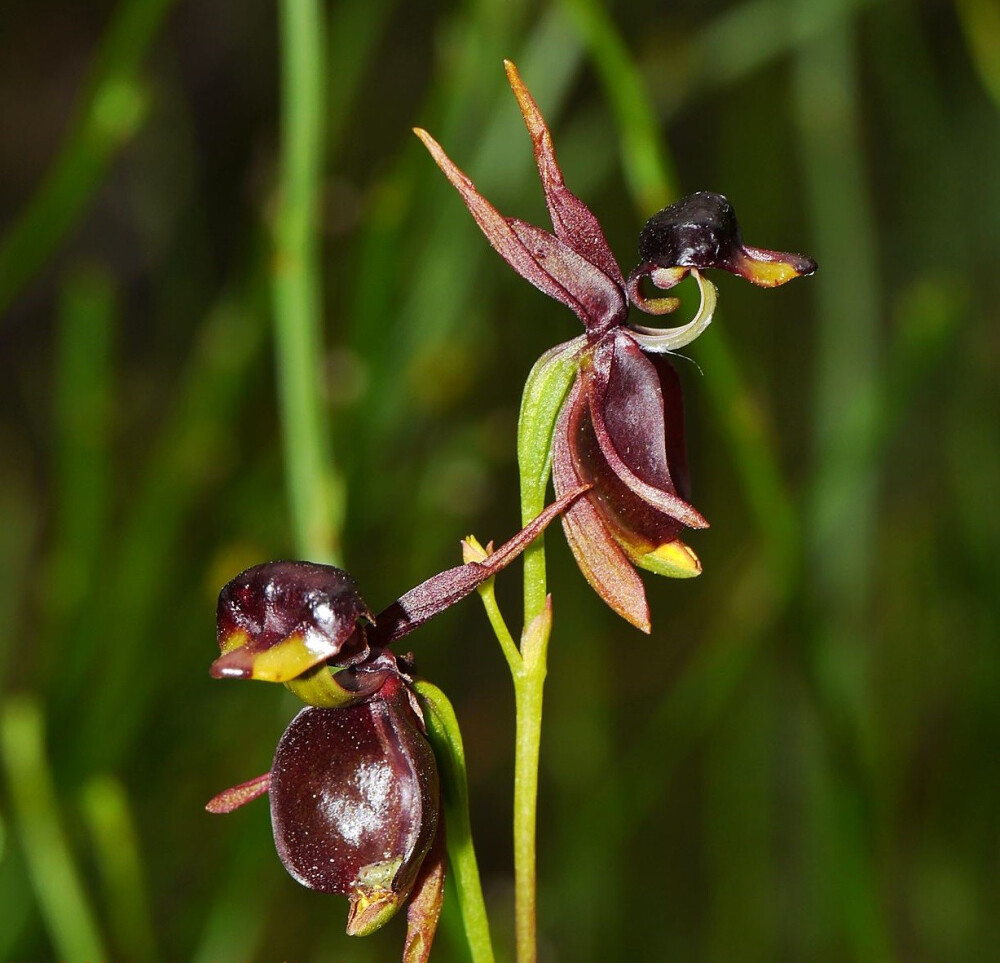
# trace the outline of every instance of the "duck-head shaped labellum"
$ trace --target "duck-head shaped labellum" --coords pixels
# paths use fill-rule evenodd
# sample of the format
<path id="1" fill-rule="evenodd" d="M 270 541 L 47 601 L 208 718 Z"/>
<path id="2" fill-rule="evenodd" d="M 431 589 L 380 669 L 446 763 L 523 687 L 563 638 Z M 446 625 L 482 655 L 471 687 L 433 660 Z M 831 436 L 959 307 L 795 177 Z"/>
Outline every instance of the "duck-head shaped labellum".
<path id="1" fill-rule="evenodd" d="M 692 270 L 721 269 L 738 275 L 761 287 L 774 287 L 816 271 L 816 261 L 803 255 L 761 249 L 744 244 L 740 227 L 731 204 L 723 195 L 706 190 L 685 197 L 652 216 L 641 230 L 639 241 L 640 264 L 629 277 L 627 285 L 632 302 L 642 309 L 647 303 L 639 290 L 639 281 L 648 275 L 656 286 L 666 290 L 676 284 Z"/>
<path id="2" fill-rule="evenodd" d="M 283 682 L 310 704 L 330 707 L 371 694 L 371 688 L 357 687 L 371 676 L 360 678 L 351 671 L 337 673 L 337 685 L 331 688 L 325 672 L 319 677 L 314 670 L 327 666 L 350 669 L 369 664 L 379 651 L 469 594 L 512 562 L 542 531 L 587 489 L 580 485 L 551 504 L 517 534 L 480 562 L 472 562 L 441 572 L 405 593 L 374 617 L 360 595 L 355 581 L 347 572 L 333 566 L 300 561 L 267 562 L 248 569 L 233 578 L 220 592 L 217 608 L 217 638 L 222 653 L 209 668 L 214 677 Z"/>
<path id="3" fill-rule="evenodd" d="M 217 609 L 217 636 L 222 654 L 211 666 L 211 674 L 218 678 L 242 678 L 285 683 L 334 658 L 343 665 L 363 660 L 369 653 L 365 624 L 375 620 L 357 590 L 356 581 L 346 572 L 333 566 L 305 562 L 277 561 L 254 566 L 235 577 L 220 592 Z"/>

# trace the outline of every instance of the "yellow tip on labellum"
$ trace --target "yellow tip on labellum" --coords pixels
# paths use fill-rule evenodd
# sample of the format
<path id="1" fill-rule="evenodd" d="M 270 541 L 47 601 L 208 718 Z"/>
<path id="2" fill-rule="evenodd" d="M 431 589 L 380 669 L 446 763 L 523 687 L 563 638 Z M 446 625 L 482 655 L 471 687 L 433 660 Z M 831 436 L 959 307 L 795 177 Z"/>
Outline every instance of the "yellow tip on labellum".
<path id="1" fill-rule="evenodd" d="M 816 269 L 816 263 L 811 259 L 802 255 L 768 251 L 756 248 L 745 247 L 742 254 L 737 258 L 736 269 L 744 278 L 761 287 L 776 287 L 796 278 L 814 273 Z"/>
<path id="2" fill-rule="evenodd" d="M 663 544 L 653 551 L 635 559 L 636 563 L 641 567 L 656 574 L 677 578 L 691 578 L 700 575 L 702 571 L 700 560 L 692 549 L 679 539 Z"/>
<path id="3" fill-rule="evenodd" d="M 248 656 L 250 672 L 246 673 L 246 663 L 240 665 L 240 677 L 269 682 L 286 682 L 303 674 L 317 664 L 317 654 L 309 646 L 305 637 L 299 632 L 266 649 Z M 225 665 L 230 662 L 228 657 L 248 641 L 245 633 L 235 632 L 222 644 L 223 654 L 213 665 Z"/>
<path id="4" fill-rule="evenodd" d="M 298 676 L 312 668 L 317 662 L 317 655 L 308 645 L 304 635 L 296 633 L 274 646 L 254 656 L 252 678 L 264 681 L 285 682 Z"/>
<path id="5" fill-rule="evenodd" d="M 223 655 L 235 650 L 245 645 L 249 641 L 249 637 L 246 632 L 240 631 L 232 631 L 226 635 L 220 644 L 220 648 Z"/>

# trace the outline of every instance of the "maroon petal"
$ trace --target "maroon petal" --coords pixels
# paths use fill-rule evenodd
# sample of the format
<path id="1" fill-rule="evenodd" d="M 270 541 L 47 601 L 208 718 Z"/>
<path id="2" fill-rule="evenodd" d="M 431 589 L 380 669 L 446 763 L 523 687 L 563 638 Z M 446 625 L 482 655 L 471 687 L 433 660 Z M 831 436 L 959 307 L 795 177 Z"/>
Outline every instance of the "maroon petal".
<path id="1" fill-rule="evenodd" d="M 515 65 L 509 61 L 504 61 L 508 79 L 517 100 L 532 140 L 535 157 L 548 208 L 557 237 L 571 247 L 587 261 L 594 265 L 620 287 L 624 287 L 624 279 L 620 268 L 609 247 L 600 224 L 596 217 L 582 201 L 566 188 L 561 170 L 557 162 L 550 132 L 535 100 L 523 82 Z"/>
<path id="2" fill-rule="evenodd" d="M 627 315 L 627 303 L 621 288 L 602 272 L 557 238 L 533 226 L 504 217 L 476 189 L 473 183 L 451 160 L 436 141 L 424 130 L 417 128 L 416 132 L 438 165 L 461 195 L 466 205 L 489 242 L 511 267 L 540 290 L 574 311 L 588 330 L 602 330 Z"/>
<path id="3" fill-rule="evenodd" d="M 412 712 L 402 683 L 393 679 L 370 701 L 342 709 L 306 708 L 295 717 L 279 742 L 272 767 L 270 793 L 272 824 L 277 851 L 288 872 L 303 885 L 316 890 L 349 895 L 353 903 L 347 931 L 358 936 L 379 926 L 409 897 L 422 861 L 437 832 L 439 800 L 438 774 L 433 753 Z"/>
<path id="4" fill-rule="evenodd" d="M 544 530 L 551 521 L 564 511 L 588 489 L 586 485 L 567 490 L 515 536 L 502 545 L 482 562 L 469 562 L 437 574 L 409 591 L 379 614 L 371 634 L 372 643 L 383 646 L 407 634 L 431 618 L 466 596 L 502 570 L 522 553 Z"/>
<path id="5" fill-rule="evenodd" d="M 602 343 L 593 353 L 591 365 L 583 369 L 594 440 L 611 471 L 626 488 L 653 509 L 692 528 L 708 528 L 708 523 L 701 514 L 677 494 L 668 468 L 664 438 L 666 429 L 661 391 L 656 370 L 624 332 L 617 332 L 615 337 Z M 613 418 L 614 428 L 608 424 L 608 417 Z"/>
<path id="6" fill-rule="evenodd" d="M 664 354 L 643 354 L 643 358 L 656 369 L 663 403 L 665 450 L 669 473 L 678 494 L 686 501 L 690 501 L 691 491 L 685 440 L 684 405 L 680 381 L 677 371 Z M 607 419 L 608 413 L 607 407 L 605 413 Z"/>
<path id="7" fill-rule="evenodd" d="M 601 598 L 616 612 L 645 633 L 650 632 L 650 618 L 643 583 L 626 555 L 606 527 L 601 513 L 596 506 L 598 493 L 593 491 L 576 501 L 563 515 L 563 525 L 567 540 L 582 573 Z M 582 384 L 577 380 L 560 414 L 553 439 L 552 474 L 556 495 L 576 489 L 581 483 L 577 456 L 571 443 L 578 433 L 580 422 L 587 415 L 587 406 Z"/>
<path id="8" fill-rule="evenodd" d="M 576 312 L 589 332 L 596 334 L 624 321 L 628 311 L 623 289 L 614 284 L 607 275 L 566 244 L 539 228 L 517 219 L 508 219 L 518 238 L 535 260 L 558 284 L 571 293 L 582 307 L 584 313 Z"/>

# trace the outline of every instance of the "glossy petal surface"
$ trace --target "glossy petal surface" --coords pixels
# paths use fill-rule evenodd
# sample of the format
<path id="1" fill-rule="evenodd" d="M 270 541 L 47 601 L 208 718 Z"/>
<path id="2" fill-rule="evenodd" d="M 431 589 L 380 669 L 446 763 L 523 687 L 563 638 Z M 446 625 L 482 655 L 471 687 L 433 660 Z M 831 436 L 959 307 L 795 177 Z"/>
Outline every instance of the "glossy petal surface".
<path id="1" fill-rule="evenodd" d="M 367 651 L 364 634 L 358 627 L 359 621 L 373 618 L 359 593 L 354 578 L 337 567 L 304 562 L 278 561 L 252 567 L 231 580 L 220 593 L 217 610 L 217 637 L 223 655 L 212 664 L 211 672 L 214 677 L 251 678 L 284 682 L 329 659 L 342 656 L 348 661 L 363 657 Z"/>
<path id="2" fill-rule="evenodd" d="M 687 196 L 657 213 L 648 220 L 640 235 L 639 250 L 641 265 L 632 276 L 655 273 L 655 269 L 671 269 L 677 267 L 702 269 L 717 268 L 735 273 L 760 286 L 773 287 L 797 277 L 812 274 L 816 269 L 815 261 L 803 255 L 765 250 L 744 245 L 740 228 L 731 203 L 723 195 L 703 190 Z M 670 273 L 668 284 L 680 279 Z"/>
<path id="3" fill-rule="evenodd" d="M 277 849 L 284 866 L 297 881 L 312 889 L 352 896 L 352 918 L 376 914 L 382 923 L 409 895 L 418 869 L 436 833 L 438 821 L 438 774 L 433 754 L 414 717 L 402 685 L 394 680 L 377 696 L 365 703 L 341 709 L 306 708 L 293 719 L 278 745 L 271 772 L 270 797 L 273 832 Z"/>

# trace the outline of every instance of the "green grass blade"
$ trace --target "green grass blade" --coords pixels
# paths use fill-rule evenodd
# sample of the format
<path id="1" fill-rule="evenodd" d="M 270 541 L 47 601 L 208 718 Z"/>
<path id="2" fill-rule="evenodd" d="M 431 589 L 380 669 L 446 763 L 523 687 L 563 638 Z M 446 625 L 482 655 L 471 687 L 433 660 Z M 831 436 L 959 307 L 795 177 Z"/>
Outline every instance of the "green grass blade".
<path id="1" fill-rule="evenodd" d="M 332 469 L 323 380 L 322 298 L 319 271 L 319 229 L 320 225 L 325 77 L 322 5 L 316 0 L 284 0 L 279 4 L 282 51 L 282 153 L 278 212 L 275 219 L 272 291 L 277 356 L 279 400 L 287 480 L 296 547 L 301 557 L 320 562 L 333 563 L 340 558 L 339 532 L 343 513 L 343 490 Z"/>
<path id="2" fill-rule="evenodd" d="M 156 963 L 157 953 L 138 837 L 124 786 L 114 777 L 104 776 L 91 779 L 84 788 L 81 797 L 82 810 L 92 839 L 96 862 L 102 880 L 109 924 L 115 945 L 124 958 Z"/>
<path id="3" fill-rule="evenodd" d="M 56 793 L 44 746 L 44 718 L 37 702 L 27 697 L 8 698 L 0 716 L 0 750 L 4 771 L 31 882 L 53 943 L 60 957 L 67 960 L 96 961 L 108 959 L 95 915 L 90 905 L 61 822 Z"/>
<path id="4" fill-rule="evenodd" d="M 77 117 L 40 187 L 0 243 L 0 316 L 5 312 L 24 285 L 36 274 L 66 234 L 77 223 L 115 156 L 141 125 L 147 113 L 148 95 L 136 75 L 142 60 L 173 0 L 123 0 L 96 56 L 93 76 Z"/>

